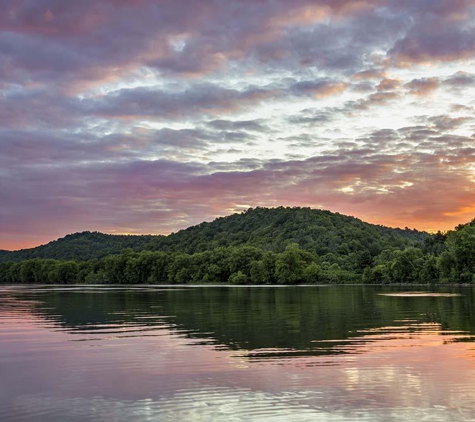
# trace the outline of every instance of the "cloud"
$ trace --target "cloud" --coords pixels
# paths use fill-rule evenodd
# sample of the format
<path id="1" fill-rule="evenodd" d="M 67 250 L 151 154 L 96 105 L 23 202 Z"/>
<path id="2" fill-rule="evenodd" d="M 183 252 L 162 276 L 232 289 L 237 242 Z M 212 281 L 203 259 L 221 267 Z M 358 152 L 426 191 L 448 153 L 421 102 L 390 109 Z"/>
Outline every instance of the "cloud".
<path id="1" fill-rule="evenodd" d="M 79 84 L 81 79 L 91 81 L 109 78 L 120 78 L 138 68 L 146 66 L 168 74 L 195 77 L 218 71 L 228 70 L 230 62 L 248 58 L 258 46 L 281 39 L 287 30 L 290 16 L 294 26 L 319 22 L 323 16 L 350 16 L 381 2 L 375 0 L 355 1 L 299 1 L 291 3 L 279 0 L 271 7 L 265 2 L 199 2 L 191 3 L 186 0 L 153 2 L 149 1 L 128 1 L 108 0 L 97 2 L 86 0 L 65 6 L 59 0 L 40 0 L 42 1 L 5 2 L 0 20 L 0 28 L 3 32 L 0 36 L 0 57 L 9 62 L 3 75 L 12 80 L 18 79 L 17 71 L 22 72 L 21 79 L 30 78 L 37 81 L 46 80 Z"/>
<path id="2" fill-rule="evenodd" d="M 408 220 L 420 228 L 447 228 L 469 218 L 473 203 L 473 92 L 475 88 L 473 6 L 472 0 L 435 1 L 429 0 L 295 0 L 191 1 L 185 0 L 117 0 L 65 2 L 61 0 L 0 0 L 0 193 L 3 205 L 0 210 L 1 239 L 50 239 L 70 231 L 92 229 L 114 232 L 163 233 L 250 206 L 309 205 L 349 213 L 378 223 L 408 225 Z"/>
<path id="3" fill-rule="evenodd" d="M 400 86 L 401 85 L 401 81 L 396 79 L 387 78 L 383 78 L 379 83 L 377 86 L 377 90 L 380 91 L 393 91 L 397 90 Z"/>
<path id="4" fill-rule="evenodd" d="M 443 84 L 451 87 L 458 88 L 466 88 L 475 85 L 475 75 L 466 72 L 460 71 L 448 78 L 443 81 Z"/>
<path id="5" fill-rule="evenodd" d="M 468 59 L 472 57 L 475 52 L 475 37 L 472 30 L 467 30 L 456 28 L 442 28 L 434 29 L 423 28 L 425 29 L 415 30 L 410 33 L 408 37 L 396 43 L 394 48 L 390 52 L 391 56 L 401 65 L 424 63 L 430 64 L 434 61 L 448 61 Z"/>
<path id="6" fill-rule="evenodd" d="M 325 110 L 315 109 L 305 109 L 296 114 L 295 114 L 288 118 L 289 123 L 293 124 L 306 125 L 312 126 L 331 122 L 335 120 L 341 114 L 336 110 L 329 109 Z"/>
<path id="7" fill-rule="evenodd" d="M 371 68 L 373 69 L 369 69 L 361 71 L 353 75 L 354 78 L 358 80 L 375 79 L 382 79 L 386 77 L 386 73 L 383 69 Z"/>
<path id="8" fill-rule="evenodd" d="M 211 84 L 201 84 L 195 86 L 191 89 L 183 91 L 167 91 L 145 88 L 123 89 L 103 97 L 97 98 L 89 102 L 86 106 L 88 111 L 93 114 L 102 117 L 121 117 L 126 118 L 140 116 L 158 120 L 168 118 L 186 118 L 193 115 L 202 114 L 212 116 L 236 111 L 246 106 L 258 103 L 264 100 L 268 100 L 277 95 L 279 91 L 262 89 L 258 87 L 249 87 L 244 90 L 230 89 Z"/>
<path id="9" fill-rule="evenodd" d="M 100 229 L 110 232 L 129 231 L 138 233 L 175 231 L 179 228 L 222 214 L 222 210 L 237 211 L 242 204 L 269 206 L 280 205 L 303 205 L 328 208 L 347 213 L 355 213 L 375 223 L 389 222 L 395 226 L 409 222 L 429 229 L 434 223 L 451 225 L 466 214 L 460 204 L 475 203 L 470 166 L 475 165 L 475 150 L 471 147 L 473 139 L 446 135 L 443 131 L 455 126 L 446 124 L 449 118 L 431 119 L 431 130 L 418 126 L 399 130 L 380 130 L 369 134 L 353 143 L 342 143 L 324 154 L 300 160 L 255 160 L 246 162 L 201 164 L 161 160 L 146 161 L 133 159 L 122 163 L 97 162 L 72 165 L 65 172 L 61 167 L 46 165 L 20 169 L 12 168 L 0 190 L 1 195 L 9 205 L 0 211 L 0 231 L 7 234 L 25 235 L 28 231 L 61 235 L 73 230 Z M 182 136 L 184 132 L 158 131 L 160 135 Z M 195 133 L 185 132 L 193 138 L 202 136 Z M 420 145 L 414 154 L 414 142 Z M 35 219 L 29 216 L 34 209 Z"/>
<path id="10" fill-rule="evenodd" d="M 417 96 L 426 96 L 432 94 L 440 85 L 439 79 L 434 77 L 430 78 L 415 79 L 404 85 L 408 90 L 409 88 L 410 93 Z"/>
<path id="11" fill-rule="evenodd" d="M 472 117 L 453 117 L 449 115 L 441 115 L 437 116 L 432 116 L 426 119 L 432 125 L 439 131 L 444 132 L 448 132 L 452 130 L 456 129 L 464 125 L 469 122 L 471 122 L 475 119 Z"/>
<path id="12" fill-rule="evenodd" d="M 317 99 L 339 94 L 343 92 L 346 88 L 346 84 L 342 82 L 331 81 L 327 81 L 304 81 L 298 82 L 291 86 L 290 90 L 296 94 L 302 94 L 309 95 Z"/>
<path id="13" fill-rule="evenodd" d="M 215 129 L 222 130 L 242 130 L 254 132 L 267 132 L 269 129 L 262 121 L 258 120 L 235 121 L 225 120 L 219 119 L 221 120 L 215 120 L 208 122 L 208 126 Z"/>
<path id="14" fill-rule="evenodd" d="M 361 98 L 355 101 L 351 101 L 346 104 L 341 111 L 346 114 L 350 115 L 356 111 L 363 111 L 368 110 L 375 107 L 382 107 L 400 98 L 400 94 L 397 92 L 378 92 L 369 95 L 365 98 Z"/>

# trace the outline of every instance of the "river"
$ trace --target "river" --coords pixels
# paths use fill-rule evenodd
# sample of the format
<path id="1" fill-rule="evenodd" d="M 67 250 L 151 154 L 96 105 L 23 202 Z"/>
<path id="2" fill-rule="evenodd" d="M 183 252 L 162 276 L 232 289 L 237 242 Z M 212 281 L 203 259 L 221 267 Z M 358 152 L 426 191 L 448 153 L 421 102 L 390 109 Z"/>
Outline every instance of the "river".
<path id="1" fill-rule="evenodd" d="M 0 286 L 0 422 L 28 422 L 233 421 L 463 421 L 475 420 L 475 292 L 472 288 L 362 286 L 229 287 L 176 286 Z"/>

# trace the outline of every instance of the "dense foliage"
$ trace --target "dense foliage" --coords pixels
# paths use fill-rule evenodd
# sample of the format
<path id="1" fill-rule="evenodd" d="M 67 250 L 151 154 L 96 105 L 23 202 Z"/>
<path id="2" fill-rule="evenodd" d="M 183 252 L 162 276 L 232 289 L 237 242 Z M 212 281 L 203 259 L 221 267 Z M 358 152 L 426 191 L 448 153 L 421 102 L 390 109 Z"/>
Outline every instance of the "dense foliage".
<path id="1" fill-rule="evenodd" d="M 119 235 L 110 235 L 97 232 L 84 232 L 67 235 L 63 238 L 56 240 L 44 245 L 34 248 L 15 251 L 8 251 L 0 250 L 0 262 L 17 262 L 25 260 L 38 258 L 43 259 L 72 260 L 81 261 L 100 258 L 113 254 L 118 254 L 123 250 L 128 248 L 139 251 L 148 248 L 151 240 L 162 236 L 153 236 L 149 235 L 141 236 Z"/>
<path id="2" fill-rule="evenodd" d="M 177 252 L 154 252 L 150 251 L 136 252 L 127 249 L 118 255 L 110 255 L 99 260 L 81 261 L 65 261 L 36 259 L 0 264 L 0 281 L 10 283 L 75 283 L 79 282 L 94 283 L 110 283 L 114 284 L 127 283 L 137 284 L 146 283 L 217 283 L 228 282 L 236 284 L 292 284 L 304 282 L 318 282 L 359 281 L 354 273 L 346 269 L 341 269 L 337 263 L 322 262 L 317 255 L 301 249 L 295 244 L 291 244 L 281 253 L 267 252 L 252 246 L 220 247 L 210 251 L 199 252 L 190 255 Z"/>
<path id="3" fill-rule="evenodd" d="M 363 282 L 368 283 L 394 283 L 475 282 L 475 222 L 457 227 L 453 232 L 430 235 L 412 230 L 391 229 L 368 224 L 354 218 L 307 208 L 284 208 L 268 209 L 258 208 L 190 228 L 169 236 L 110 236 L 94 233 L 73 235 L 44 246 L 61 258 L 74 256 L 74 248 L 80 249 L 80 240 L 86 238 L 88 243 L 95 244 L 91 239 L 96 238 L 99 244 L 90 248 L 89 254 L 78 253 L 76 259 L 26 259 L 19 262 L 5 262 L 0 264 L 0 282 L 15 283 L 79 283 L 209 283 L 260 284 L 335 283 Z M 99 259 L 79 260 L 83 256 L 91 257 L 95 253 Z M 118 253 L 119 245 L 132 246 Z"/>
<path id="4" fill-rule="evenodd" d="M 264 208 L 251 209 L 241 214 L 236 214 L 200 224 L 167 236 L 130 236 L 108 235 L 95 232 L 86 232 L 73 234 L 39 247 L 12 252 L 0 250 L 0 262 L 16 262 L 36 258 L 80 261 L 100 258 L 113 254 L 118 254 L 123 250 L 129 248 L 135 251 L 155 251 L 193 253 L 224 247 L 250 245 L 258 247 L 265 251 L 282 252 L 289 243 L 295 242 L 302 248 L 316 253 L 320 256 L 330 253 L 344 255 L 366 249 L 374 256 L 387 247 L 402 247 L 410 245 L 428 236 L 424 233 L 413 230 L 394 229 L 369 224 L 355 218 L 325 211 L 306 208 L 287 208 L 281 207 L 272 209 Z"/>

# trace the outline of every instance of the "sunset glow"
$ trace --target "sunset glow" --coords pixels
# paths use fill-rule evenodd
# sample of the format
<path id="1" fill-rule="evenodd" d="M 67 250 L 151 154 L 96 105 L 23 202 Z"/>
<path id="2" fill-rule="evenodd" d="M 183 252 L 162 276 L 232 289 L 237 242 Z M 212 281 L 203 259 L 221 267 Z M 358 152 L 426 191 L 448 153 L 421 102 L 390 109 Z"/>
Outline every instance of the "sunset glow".
<path id="1" fill-rule="evenodd" d="M 180 0 L 85 0 L 69 2 L 62 0 L 0 0 L 0 249 L 16 249 L 35 246 L 74 232 L 88 230 L 108 233 L 167 234 L 197 223 L 257 206 L 307 206 L 352 215 L 371 223 L 433 231 L 450 229 L 475 218 L 475 118 L 475 4 L 473 0 L 276 0 L 202 1 Z"/>

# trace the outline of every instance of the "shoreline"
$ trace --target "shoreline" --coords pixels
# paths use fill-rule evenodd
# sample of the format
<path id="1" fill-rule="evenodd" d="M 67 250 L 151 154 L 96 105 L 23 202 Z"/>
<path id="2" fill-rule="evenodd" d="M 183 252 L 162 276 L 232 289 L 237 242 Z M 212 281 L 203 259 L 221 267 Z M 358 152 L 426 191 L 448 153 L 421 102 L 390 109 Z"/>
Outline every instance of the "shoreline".
<path id="1" fill-rule="evenodd" d="M 160 288 L 203 288 L 208 287 L 221 288 L 225 287 L 232 288 L 279 288 L 312 287 L 358 286 L 367 287 L 457 287 L 474 287 L 475 285 L 466 283 L 448 284 L 431 283 L 425 284 L 400 283 L 380 284 L 355 283 L 313 284 L 255 284 L 205 284 L 201 283 L 195 284 L 191 283 L 185 284 L 140 284 L 124 283 L 120 284 L 104 283 L 96 283 L 92 284 L 86 283 L 62 283 L 58 284 L 38 283 L 0 283 L 0 287 L 23 287 L 27 288 L 34 287 L 69 287 L 73 288 L 82 287 L 96 287 L 133 288 L 149 288 L 153 287 Z"/>

